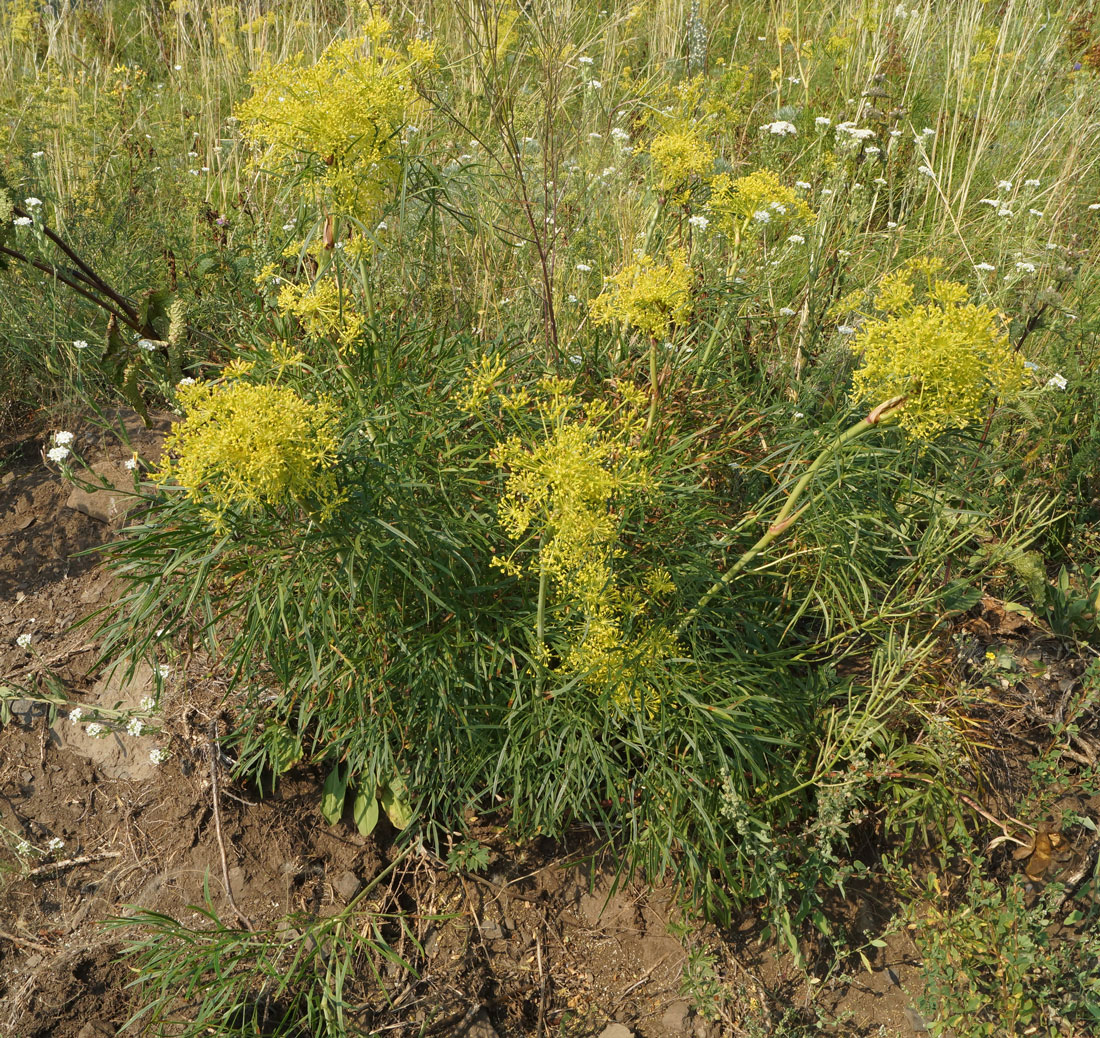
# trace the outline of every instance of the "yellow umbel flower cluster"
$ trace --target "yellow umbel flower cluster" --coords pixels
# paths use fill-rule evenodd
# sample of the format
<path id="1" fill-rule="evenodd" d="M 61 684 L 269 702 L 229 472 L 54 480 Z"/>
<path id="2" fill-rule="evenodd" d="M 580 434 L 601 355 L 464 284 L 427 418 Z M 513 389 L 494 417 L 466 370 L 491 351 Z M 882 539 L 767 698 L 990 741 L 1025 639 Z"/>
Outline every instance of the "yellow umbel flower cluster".
<path id="1" fill-rule="evenodd" d="M 510 556 L 493 559 L 498 568 L 517 576 L 531 574 L 540 580 L 539 634 L 558 650 L 560 677 L 579 676 L 593 691 L 608 691 L 618 706 L 639 705 L 653 711 L 660 699 L 644 675 L 676 652 L 675 638 L 666 628 L 646 622 L 644 615 L 653 596 L 675 590 L 666 571 L 654 571 L 640 588 L 623 587 L 613 565 L 619 556 L 619 514 L 628 500 L 654 488 L 646 451 L 636 445 L 644 427 L 645 393 L 630 384 L 617 386 L 618 404 L 601 399 L 585 403 L 575 396 L 567 379 L 547 378 L 522 399 L 532 405 L 535 420 L 528 436 L 512 435 L 493 452 L 493 461 L 509 473 L 497 515 L 504 532 L 517 546 Z M 474 375 L 482 387 L 495 369 L 485 364 Z M 469 395 L 484 400 L 483 388 L 472 387 Z M 548 648 L 540 643 L 540 649 L 548 659 Z"/>
<path id="2" fill-rule="evenodd" d="M 816 218 L 816 214 L 794 189 L 784 185 L 776 173 L 766 168 L 736 179 L 724 173 L 713 178 L 707 207 L 716 220 L 718 228 L 731 237 L 739 238 L 748 230 L 763 231 L 770 227 L 788 227 L 792 224 L 808 224 Z"/>
<path id="3" fill-rule="evenodd" d="M 685 203 L 690 197 L 693 186 L 711 170 L 714 160 L 714 151 L 701 135 L 695 126 L 686 123 L 678 128 L 670 129 L 655 136 L 651 142 L 648 149 L 658 174 L 658 191 L 664 195 L 667 203 L 673 205 Z"/>
<path id="4" fill-rule="evenodd" d="M 331 44 L 314 64 L 307 64 L 300 55 L 279 64 L 265 63 L 251 78 L 252 95 L 236 109 L 244 137 L 262 151 L 261 160 L 268 165 L 305 161 L 307 170 L 321 181 L 338 211 L 362 217 L 377 200 L 380 188 L 393 174 L 392 158 L 411 94 L 411 60 L 379 42 L 389 27 L 384 24 L 369 26 L 363 35 Z"/>
<path id="5" fill-rule="evenodd" d="M 341 291 L 333 277 L 321 277 L 311 283 L 303 286 L 284 279 L 278 295 L 277 308 L 282 314 L 295 316 L 310 337 L 315 339 L 332 338 L 339 342 L 341 347 L 346 348 L 353 344 L 361 335 L 364 323 L 362 317 L 353 310 L 351 297 Z"/>
<path id="6" fill-rule="evenodd" d="M 653 338 L 667 337 L 673 326 L 682 323 L 690 314 L 692 273 L 684 250 L 677 250 L 670 255 L 666 263 L 658 264 L 648 255 L 640 256 L 636 261 L 608 279 L 608 287 L 590 303 L 590 312 L 594 323 L 603 325 L 619 320 Z"/>
<path id="7" fill-rule="evenodd" d="M 247 513 L 261 508 L 299 505 L 320 516 L 328 515 L 338 502 L 335 479 L 331 468 L 338 446 L 335 408 L 327 402 L 309 403 L 288 387 L 235 380 L 223 383 L 201 382 L 178 387 L 178 398 L 185 414 L 166 437 L 164 457 L 169 459 L 155 477 L 162 483 L 172 482 L 183 488 L 189 497 L 201 506 L 203 517 L 221 531 L 230 512 Z"/>
<path id="8" fill-rule="evenodd" d="M 855 400 L 874 405 L 903 395 L 908 400 L 897 413 L 897 421 L 912 438 L 929 439 L 949 428 L 962 428 L 979 419 L 993 400 L 1010 398 L 1022 389 L 1026 372 L 1022 358 L 1011 349 L 1002 315 L 990 306 L 968 303 L 965 285 L 936 278 L 937 262 L 918 261 L 883 279 L 874 302 L 885 315 L 866 320 L 850 346 L 861 358 L 852 383 Z M 915 283 L 916 274 L 923 274 L 922 284 Z"/>

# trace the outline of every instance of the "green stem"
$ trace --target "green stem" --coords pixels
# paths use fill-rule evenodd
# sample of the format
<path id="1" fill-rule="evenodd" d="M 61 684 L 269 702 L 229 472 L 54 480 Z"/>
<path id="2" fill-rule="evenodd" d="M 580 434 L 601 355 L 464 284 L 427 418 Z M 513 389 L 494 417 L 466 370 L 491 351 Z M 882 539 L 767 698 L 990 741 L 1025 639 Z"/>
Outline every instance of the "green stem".
<path id="1" fill-rule="evenodd" d="M 650 407 L 645 427 L 647 434 L 651 429 L 655 420 L 658 404 L 659 393 L 657 371 L 657 343 L 655 338 L 651 337 L 649 347 L 649 373 L 651 388 L 651 398 Z"/>
<path id="2" fill-rule="evenodd" d="M 842 447 L 876 426 L 884 419 L 903 406 L 907 400 L 907 396 L 898 396 L 882 403 L 875 408 L 863 419 L 847 429 L 819 454 L 796 484 L 776 518 L 766 531 L 704 594 L 693 609 L 688 612 L 675 630 L 674 637 L 679 638 L 713 598 L 732 582 L 746 567 L 750 562 L 793 524 L 808 505 L 796 512 L 794 510 L 800 496 L 817 473 L 829 458 Z"/>
<path id="3" fill-rule="evenodd" d="M 540 575 L 538 595 L 536 629 L 537 639 L 540 650 L 544 643 L 545 617 L 545 607 L 547 584 L 547 571 L 545 565 L 540 562 Z"/>
<path id="4" fill-rule="evenodd" d="M 647 226 L 642 249 L 644 253 L 648 254 L 661 215 L 664 209 L 664 200 L 659 197 Z"/>

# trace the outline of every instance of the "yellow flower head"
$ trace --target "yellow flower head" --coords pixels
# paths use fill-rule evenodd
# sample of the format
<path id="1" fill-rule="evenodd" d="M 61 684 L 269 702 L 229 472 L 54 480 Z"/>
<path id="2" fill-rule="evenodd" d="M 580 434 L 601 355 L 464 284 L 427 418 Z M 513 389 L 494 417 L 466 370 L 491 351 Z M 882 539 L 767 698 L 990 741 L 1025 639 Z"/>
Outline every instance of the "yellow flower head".
<path id="1" fill-rule="evenodd" d="M 547 377 L 525 399 L 531 414 L 511 413 L 524 430 L 500 443 L 491 457 L 508 474 L 498 510 L 499 525 L 514 547 L 509 555 L 492 559 L 497 569 L 516 577 L 535 576 L 547 587 L 548 635 L 559 651 L 559 677 L 578 676 L 594 692 L 608 691 L 616 705 L 655 709 L 660 699 L 645 676 L 679 649 L 668 629 L 641 621 L 645 598 L 676 590 L 665 570 L 650 570 L 639 589 L 624 585 L 614 563 L 623 553 L 619 533 L 621 512 L 630 499 L 650 492 L 654 485 L 647 451 L 636 445 L 645 425 L 646 394 L 630 385 L 616 385 L 616 400 L 605 397 L 586 402 L 576 396 L 571 380 Z M 494 394 L 503 369 L 488 359 L 472 370 L 468 398 Z"/>
<path id="2" fill-rule="evenodd" d="M 771 225 L 787 227 L 793 224 L 808 224 L 816 218 L 816 214 L 795 190 L 783 184 L 777 174 L 770 170 L 763 169 L 736 179 L 727 174 L 720 174 L 712 180 L 708 208 L 714 215 L 720 230 L 727 234 L 742 233 L 747 230 L 762 230 Z"/>
<path id="3" fill-rule="evenodd" d="M 239 380 L 223 383 L 202 382 L 179 386 L 177 393 L 185 417 L 173 427 L 165 442 L 165 463 L 155 477 L 161 482 L 171 481 L 182 487 L 188 496 L 202 507 L 202 514 L 220 530 L 228 513 L 297 504 L 325 515 L 338 503 L 333 472 L 329 470 L 337 452 L 336 413 L 331 403 L 308 403 L 286 386 L 255 384 Z"/>
<path id="4" fill-rule="evenodd" d="M 367 26 L 361 36 L 332 43 L 315 63 L 309 65 L 299 56 L 276 64 L 266 63 L 251 76 L 252 95 L 236 109 L 246 140 L 263 150 L 263 161 L 272 164 L 315 160 L 305 169 L 327 187 L 336 209 L 361 216 L 377 199 L 379 189 L 393 171 L 392 157 L 412 94 L 410 72 L 418 57 L 429 57 L 430 46 L 418 41 L 411 62 L 380 43 L 380 37 L 389 29 L 386 22 L 378 19 Z"/>
<path id="5" fill-rule="evenodd" d="M 649 145 L 649 151 L 658 174 L 658 189 L 671 205 L 680 204 L 687 201 L 694 183 L 709 173 L 714 161 L 714 152 L 694 126 L 684 125 L 658 134 Z"/>
<path id="6" fill-rule="evenodd" d="M 850 346 L 861 359 L 852 383 L 855 400 L 874 405 L 902 395 L 909 399 L 897 414 L 897 421 L 912 438 L 929 439 L 949 428 L 963 428 L 980 418 L 994 398 L 1012 398 L 1024 385 L 1025 370 L 1022 358 L 1011 349 L 1001 313 L 990 307 L 967 302 L 966 288 L 958 283 L 934 278 L 938 265 L 916 263 L 882 279 L 874 303 L 884 313 L 865 322 Z M 913 281 L 923 273 L 919 286 Z"/>
<path id="7" fill-rule="evenodd" d="M 276 305 L 280 313 L 296 317 L 308 335 L 314 339 L 334 338 L 344 348 L 350 347 L 361 335 L 364 323 L 362 317 L 354 311 L 352 299 L 346 292 L 342 293 L 334 277 L 323 276 L 309 284 L 300 285 L 283 278 Z"/>
<path id="8" fill-rule="evenodd" d="M 653 338 L 666 338 L 674 325 L 683 323 L 690 314 L 692 273 L 684 250 L 677 250 L 670 255 L 667 263 L 658 264 L 647 254 L 608 279 L 608 286 L 589 306 L 594 323 L 603 325 L 619 320 Z"/>

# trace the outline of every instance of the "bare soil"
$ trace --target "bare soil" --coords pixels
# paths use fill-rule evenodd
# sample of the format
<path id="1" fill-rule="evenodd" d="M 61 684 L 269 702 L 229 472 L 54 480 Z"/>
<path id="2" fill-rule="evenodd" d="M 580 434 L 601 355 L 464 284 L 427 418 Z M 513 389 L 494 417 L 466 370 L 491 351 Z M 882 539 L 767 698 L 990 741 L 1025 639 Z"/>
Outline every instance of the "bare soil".
<path id="1" fill-rule="evenodd" d="M 224 690 L 208 660 L 181 656 L 162 681 L 160 730 L 133 737 L 91 738 L 66 720 L 70 708 L 81 703 L 135 705 L 161 681 L 147 666 L 128 677 L 99 659 L 95 616 L 120 590 L 96 549 L 113 539 L 123 517 L 96 518 L 77 509 L 72 486 L 42 457 L 50 431 L 30 427 L 0 442 L 0 683 L 66 701 L 58 708 L 23 698 L 0 731 L 0 885 L 0 1037 L 5 1038 L 98 1038 L 115 1034 L 141 1004 L 133 968 L 118 958 L 132 931 L 102 926 L 141 907 L 199 926 L 205 888 L 225 925 L 237 925 L 225 881 L 241 914 L 259 929 L 280 927 L 289 914 L 319 917 L 338 911 L 398 856 L 396 834 L 384 824 L 368 839 L 349 825 L 326 826 L 319 812 L 321 776 L 307 766 L 294 769 L 266 796 L 231 781 L 222 767 L 215 814 L 210 730 L 224 708 Z M 618 880 L 613 863 L 593 854 L 590 837 L 515 846 L 485 820 L 472 834 L 491 851 L 488 869 L 481 875 L 451 872 L 427 851 L 407 856 L 379 888 L 372 907 L 406 912 L 411 930 L 394 945 L 416 970 L 391 967 L 384 975 L 391 1001 L 379 997 L 363 1033 L 489 1035 L 598 1034 L 615 1021 L 642 1038 L 766 1034 L 791 1009 L 813 1020 L 812 1001 L 837 1035 L 918 1034 L 911 1006 L 920 979 L 915 947 L 906 931 L 891 935 L 884 949 L 868 949 L 871 966 L 812 986 L 785 956 L 758 942 L 759 924 L 748 915 L 726 933 L 685 917 L 667 889 Z M 133 453 L 155 462 L 167 420 L 161 416 L 148 430 L 132 416 L 119 415 L 130 444 L 85 421 L 69 425 L 83 460 L 117 476 Z M 1044 683 L 1013 706 L 1021 740 L 1033 739 L 1065 682 L 1077 680 L 1084 664 L 1071 658 L 1048 670 Z M 865 937 L 889 918 L 894 906 L 870 884 L 837 905 L 837 924 Z M 711 956 L 721 992 L 712 1005 L 692 1006 L 680 987 L 686 963 L 701 952 Z M 1035 635 L 1018 627 L 1006 631 L 992 604 L 976 611 L 966 634 L 977 648 Z M 1033 750 L 1007 734 L 988 751 L 1005 774 L 1003 811 Z M 38 858 L 16 858 L 13 847 L 22 839 L 42 851 L 55 839 L 64 846 Z M 1100 817 L 1100 804 L 1070 796 L 1055 807 Z M 148 759 L 154 745 L 171 751 L 158 767 Z"/>

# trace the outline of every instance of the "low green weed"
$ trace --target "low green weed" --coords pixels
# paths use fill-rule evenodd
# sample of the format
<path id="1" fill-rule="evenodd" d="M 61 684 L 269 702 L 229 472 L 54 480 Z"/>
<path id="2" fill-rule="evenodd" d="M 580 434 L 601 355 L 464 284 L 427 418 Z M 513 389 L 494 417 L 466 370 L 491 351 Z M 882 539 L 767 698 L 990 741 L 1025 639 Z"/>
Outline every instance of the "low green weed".
<path id="1" fill-rule="evenodd" d="M 349 1038 L 362 1033 L 373 1015 L 384 1011 L 389 999 L 381 971 L 391 964 L 405 970 L 412 970 L 392 949 L 392 934 L 405 928 L 404 919 L 365 911 L 360 904 L 363 894 L 341 911 L 324 918 L 295 915 L 265 928 L 227 926 L 210 905 L 208 888 L 205 906 L 190 906 L 204 923 L 188 926 L 169 916 L 143 909 L 108 921 L 107 926 L 129 935 L 138 927 L 141 935 L 128 937 L 122 956 L 138 976 L 129 983 L 140 990 L 141 1008 L 127 1021 L 124 1030 L 198 1038 L 215 1030 L 220 1035 L 317 1036 L 321 1038 Z"/>
<path id="2" fill-rule="evenodd" d="M 1006 882 L 981 876 L 983 861 L 976 857 L 960 891 L 949 893 L 935 874 L 928 878 L 924 902 L 914 902 L 907 910 L 910 930 L 922 957 L 922 990 L 917 1003 L 936 1036 L 951 1032 L 959 1038 L 997 1038 L 1001 1036 L 1087 1034 L 1100 1024 L 1100 980 L 1096 977 L 1094 951 L 1100 938 L 1100 919 L 1093 895 L 1095 876 L 1066 905 L 1062 905 L 1063 887 L 1054 882 L 1037 894 L 1026 890 L 1021 876 Z"/>

